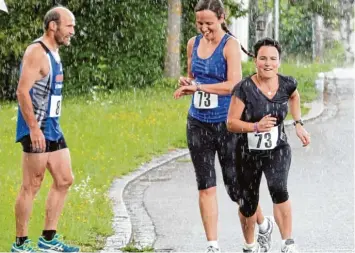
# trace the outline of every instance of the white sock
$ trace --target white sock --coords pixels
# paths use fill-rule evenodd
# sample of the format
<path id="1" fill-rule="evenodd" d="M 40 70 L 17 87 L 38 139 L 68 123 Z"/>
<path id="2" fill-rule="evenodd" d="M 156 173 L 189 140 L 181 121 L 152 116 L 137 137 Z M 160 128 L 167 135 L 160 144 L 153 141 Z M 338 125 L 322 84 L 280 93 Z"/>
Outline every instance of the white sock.
<path id="1" fill-rule="evenodd" d="M 286 240 L 282 240 L 281 244 L 283 248 L 284 246 L 285 248 L 285 244 Z"/>
<path id="2" fill-rule="evenodd" d="M 251 244 L 247 244 L 245 241 L 244 246 L 244 248 L 247 249 L 251 249 L 255 247 L 255 241 Z"/>
<path id="3" fill-rule="evenodd" d="M 215 248 L 219 248 L 218 243 L 218 241 L 209 241 L 207 242 L 208 246 L 213 246 Z"/>
<path id="4" fill-rule="evenodd" d="M 265 217 L 262 223 L 257 226 L 259 226 L 259 230 L 262 232 L 266 232 L 268 228 L 268 221 Z"/>

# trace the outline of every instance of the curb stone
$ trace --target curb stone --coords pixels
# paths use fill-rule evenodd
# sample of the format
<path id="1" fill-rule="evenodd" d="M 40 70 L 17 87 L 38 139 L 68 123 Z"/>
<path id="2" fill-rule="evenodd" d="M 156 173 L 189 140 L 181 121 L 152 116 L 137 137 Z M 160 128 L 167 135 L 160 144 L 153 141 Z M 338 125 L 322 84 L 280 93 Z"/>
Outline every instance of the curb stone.
<path id="1" fill-rule="evenodd" d="M 126 206 L 123 199 L 123 194 L 128 185 L 136 179 L 150 171 L 171 161 L 188 154 L 188 149 L 177 149 L 175 150 L 156 158 L 154 158 L 149 162 L 141 166 L 133 172 L 118 179 L 115 179 L 113 183 L 109 192 L 109 196 L 113 204 L 114 216 L 112 220 L 112 226 L 115 234 L 107 238 L 105 248 L 100 252 L 122 252 L 121 248 L 125 247 L 131 240 L 132 234 L 132 227 L 131 220 L 128 214 Z"/>
<path id="2" fill-rule="evenodd" d="M 114 235 L 108 237 L 104 249 L 100 252 L 123 252 L 120 250 L 128 244 L 129 244 L 132 238 L 132 224 L 127 209 L 125 202 L 124 204 L 123 194 L 128 185 L 137 179 L 150 171 L 179 158 L 188 155 L 189 153 L 188 149 L 177 149 L 175 150 L 156 158 L 154 158 L 149 162 L 141 166 L 136 170 L 130 174 L 114 180 L 114 181 L 109 192 L 109 196 L 113 204 L 114 216 L 112 220 L 112 226 L 114 231 Z M 313 102 L 305 104 L 311 109 L 303 118 L 304 122 L 310 121 L 321 116 L 324 110 L 324 91 L 328 84 L 328 80 L 332 79 L 332 72 L 326 73 L 319 73 L 315 85 L 319 95 Z M 285 126 L 292 126 L 293 120 L 285 120 Z M 151 236 L 155 238 L 155 235 Z M 154 243 L 155 239 L 152 240 Z"/>

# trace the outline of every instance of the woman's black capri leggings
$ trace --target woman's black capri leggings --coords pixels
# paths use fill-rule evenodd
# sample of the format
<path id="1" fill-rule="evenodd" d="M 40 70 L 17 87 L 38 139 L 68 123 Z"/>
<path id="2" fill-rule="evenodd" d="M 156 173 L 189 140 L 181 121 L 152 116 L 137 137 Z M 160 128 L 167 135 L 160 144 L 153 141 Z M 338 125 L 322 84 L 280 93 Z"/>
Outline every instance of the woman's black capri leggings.
<path id="1" fill-rule="evenodd" d="M 216 186 L 215 157 L 217 153 L 221 167 L 224 182 L 227 192 L 233 201 L 237 201 L 236 196 L 237 196 L 236 179 L 235 150 L 238 138 L 236 134 L 228 131 L 225 122 L 213 123 L 208 123 L 202 122 L 188 115 L 187 126 L 187 138 L 188 146 L 195 171 L 198 190 L 204 190 Z"/>
<path id="2" fill-rule="evenodd" d="M 273 203 L 278 204 L 282 203 L 288 200 L 289 197 L 287 189 L 287 182 L 291 159 L 291 149 L 289 145 L 285 144 L 272 150 L 264 151 L 249 151 L 246 145 L 237 146 L 236 154 L 237 178 L 236 182 L 238 186 L 238 200 L 240 211 L 245 217 L 249 217 L 255 215 L 259 200 L 259 190 L 262 174 L 264 172 L 269 190 Z"/>

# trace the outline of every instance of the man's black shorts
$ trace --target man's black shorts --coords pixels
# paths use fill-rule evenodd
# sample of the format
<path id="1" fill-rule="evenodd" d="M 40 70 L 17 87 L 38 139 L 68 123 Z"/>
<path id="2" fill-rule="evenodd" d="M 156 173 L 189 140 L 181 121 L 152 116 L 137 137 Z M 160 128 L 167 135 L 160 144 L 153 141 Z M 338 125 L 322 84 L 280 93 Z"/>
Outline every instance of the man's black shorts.
<path id="1" fill-rule="evenodd" d="M 46 144 L 45 154 L 47 152 L 52 152 L 57 151 L 62 149 L 67 148 L 67 145 L 63 136 L 61 138 L 56 141 L 46 140 L 48 139 L 45 140 Z M 19 142 L 21 143 L 23 148 L 23 152 L 28 153 L 41 153 L 43 152 L 38 152 L 32 145 L 31 138 L 30 140 L 30 135 L 27 135 L 22 138 L 21 138 Z"/>

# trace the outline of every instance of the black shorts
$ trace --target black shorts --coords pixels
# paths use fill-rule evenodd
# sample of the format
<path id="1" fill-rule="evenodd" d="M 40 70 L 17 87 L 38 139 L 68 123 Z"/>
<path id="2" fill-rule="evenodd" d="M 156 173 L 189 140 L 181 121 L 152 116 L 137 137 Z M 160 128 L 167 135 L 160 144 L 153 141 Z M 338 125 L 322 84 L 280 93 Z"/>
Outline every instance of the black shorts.
<path id="1" fill-rule="evenodd" d="M 195 169 L 198 190 L 201 190 L 216 186 L 215 159 L 216 152 L 217 152 L 222 171 L 223 178 L 227 191 L 232 199 L 235 194 L 237 184 L 236 183 L 236 156 L 235 151 L 237 143 L 237 135 L 228 131 L 225 122 L 215 123 L 208 123 L 202 122 L 188 115 L 187 124 L 187 138 L 188 146 L 193 164 Z"/>
<path id="2" fill-rule="evenodd" d="M 61 138 L 56 141 L 46 140 L 48 139 L 45 140 L 46 144 L 45 154 L 47 152 L 52 152 L 57 151 L 62 149 L 67 148 L 67 145 L 63 136 Z M 32 147 L 32 143 L 30 137 L 30 135 L 27 135 L 22 138 L 18 141 L 22 144 L 23 150 L 23 152 L 28 153 L 41 153 L 43 152 L 39 152 Z"/>

